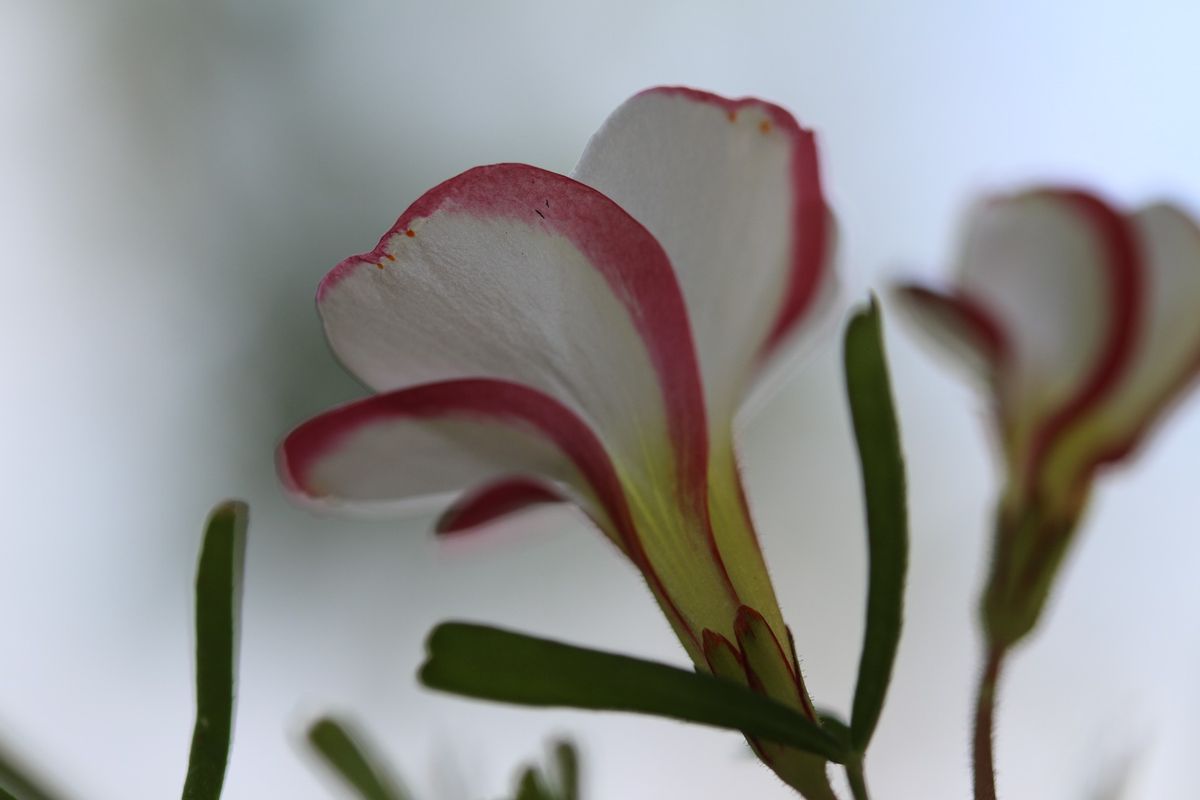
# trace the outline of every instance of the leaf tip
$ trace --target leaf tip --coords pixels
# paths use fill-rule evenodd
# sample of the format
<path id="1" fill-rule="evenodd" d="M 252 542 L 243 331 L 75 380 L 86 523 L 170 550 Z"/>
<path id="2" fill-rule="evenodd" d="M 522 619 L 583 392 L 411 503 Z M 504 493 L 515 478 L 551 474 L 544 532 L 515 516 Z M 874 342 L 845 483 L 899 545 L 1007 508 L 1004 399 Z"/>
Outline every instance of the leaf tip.
<path id="1" fill-rule="evenodd" d="M 239 528 L 243 528 L 248 524 L 249 506 L 245 501 L 237 499 L 229 499 L 217 504 L 210 513 L 210 522 L 228 522 Z"/>

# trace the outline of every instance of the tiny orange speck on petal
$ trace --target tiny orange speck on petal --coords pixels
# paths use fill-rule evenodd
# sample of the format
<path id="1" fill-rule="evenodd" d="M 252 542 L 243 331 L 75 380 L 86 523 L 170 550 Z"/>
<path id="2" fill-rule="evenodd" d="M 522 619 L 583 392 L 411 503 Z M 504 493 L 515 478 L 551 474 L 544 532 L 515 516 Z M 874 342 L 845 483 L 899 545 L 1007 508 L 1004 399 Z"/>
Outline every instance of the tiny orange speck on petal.
<path id="1" fill-rule="evenodd" d="M 384 264 L 381 262 L 375 264 L 376 267 L 381 270 L 384 269 Z"/>
<path id="2" fill-rule="evenodd" d="M 385 253 L 384 256 L 387 259 L 394 262 L 396 260 L 395 256 L 389 253 Z"/>
<path id="3" fill-rule="evenodd" d="M 405 235 L 411 238 L 416 236 L 414 235 L 416 235 L 414 231 L 410 228 L 405 231 Z"/>
<path id="4" fill-rule="evenodd" d="M 737 118 L 737 110 L 731 110 L 727 112 L 727 116 L 730 122 L 736 122 Z"/>
<path id="5" fill-rule="evenodd" d="M 764 119 L 759 125 L 760 131 L 764 134 L 769 133 L 772 127 L 770 122 Z"/>

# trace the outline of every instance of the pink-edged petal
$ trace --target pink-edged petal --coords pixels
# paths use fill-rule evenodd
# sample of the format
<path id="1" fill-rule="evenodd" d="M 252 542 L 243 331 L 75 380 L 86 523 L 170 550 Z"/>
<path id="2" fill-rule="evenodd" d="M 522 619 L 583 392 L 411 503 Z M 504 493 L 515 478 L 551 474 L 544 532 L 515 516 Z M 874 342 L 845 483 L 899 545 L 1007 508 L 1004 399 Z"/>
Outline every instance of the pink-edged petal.
<path id="1" fill-rule="evenodd" d="M 970 298 L 955 293 L 944 293 L 916 284 L 902 284 L 896 288 L 895 296 L 900 306 L 934 342 L 944 349 L 990 387 L 1007 356 L 1009 349 L 1004 330 L 988 311 Z"/>
<path id="2" fill-rule="evenodd" d="M 669 588 L 676 615 L 690 631 L 700 625 L 730 631 L 734 614 L 742 600 L 710 523 L 708 502 L 709 450 L 703 391 L 684 300 L 667 256 L 654 236 L 610 199 L 575 180 L 524 165 L 500 165 L 472 170 L 432 190 L 407 211 L 374 251 L 345 261 L 327 277 L 318 296 L 332 346 L 352 371 L 382 391 L 410 380 L 444 381 L 478 377 L 524 385 L 562 405 L 601 440 L 634 515 L 626 545 L 636 538 L 643 555 L 630 554 L 637 565 Z M 695 659 L 701 656 L 697 641 L 680 636 Z M 488 482 L 505 476 L 480 476 Z"/>
<path id="3" fill-rule="evenodd" d="M 730 100 L 690 89 L 660 88 L 640 93 L 616 110 L 592 139 L 573 175 L 617 201 L 660 240 L 674 264 L 691 314 L 714 436 L 723 436 L 753 376 L 765 357 L 814 314 L 834 283 L 830 265 L 832 225 L 821 188 L 814 137 L 780 107 L 754 99 Z"/>
<path id="4" fill-rule="evenodd" d="M 280 448 L 279 465 L 286 487 L 310 502 L 332 506 L 393 503 L 412 497 L 524 479 L 536 481 L 578 504 L 640 569 L 686 647 L 700 658 L 699 637 L 688 614 L 662 580 L 654 553 L 648 553 L 618 474 L 603 445 L 582 419 L 552 397 L 523 385 L 488 379 L 464 379 L 422 385 L 375 396 L 331 411 L 306 422 L 289 434 Z"/>
<path id="5" fill-rule="evenodd" d="M 1160 204 L 1140 210 L 1132 217 L 1145 276 L 1145 311 L 1132 354 L 1118 382 L 1078 425 L 1074 426 L 1056 459 L 1055 467 L 1078 482 L 1086 479 L 1094 466 L 1123 457 L 1136 447 L 1174 400 L 1195 380 L 1200 366 L 1200 227 L 1177 207 Z"/>
<path id="6" fill-rule="evenodd" d="M 701 490 L 706 460 L 705 417 L 698 368 L 682 296 L 665 252 L 651 234 L 610 199 L 573 179 L 525 165 L 503 164 L 473 169 L 436 187 L 413 204 L 371 252 L 345 260 L 326 277 L 317 295 L 331 345 L 346 366 L 380 392 L 426 382 L 481 376 L 525 384 L 556 398 L 589 423 L 606 443 L 620 471 L 636 481 L 677 486 L 694 495 Z"/>
<path id="7" fill-rule="evenodd" d="M 289 491 L 316 507 L 388 508 L 415 498 L 460 492 L 464 489 L 523 479 L 539 482 L 574 500 L 608 532 L 616 530 L 606 505 L 593 489 L 586 473 L 588 463 L 602 486 L 608 461 L 590 429 L 548 398 L 517 385 L 487 380 L 465 380 L 417 386 L 360 400 L 314 417 L 290 432 L 279 449 L 279 469 Z M 619 487 L 609 486 L 607 500 L 620 508 Z M 573 459 L 567 446 L 580 449 Z"/>
<path id="8" fill-rule="evenodd" d="M 561 491 L 542 480 L 525 476 L 519 476 L 499 480 L 467 492 L 442 514 L 436 525 L 436 533 L 443 535 L 455 535 L 474 530 L 492 521 L 532 506 L 550 503 L 559 503 L 566 499 Z"/>
<path id="9" fill-rule="evenodd" d="M 1004 436 L 1011 463 L 1021 474 L 1032 475 L 1061 434 L 1111 389 L 1130 356 L 1138 320 L 1142 280 L 1133 233 L 1126 220 L 1099 199 L 1078 191 L 1041 191 L 994 199 L 979 205 L 971 215 L 960 260 L 959 296 L 985 312 L 1003 333 L 1006 357 L 996 380 Z"/>

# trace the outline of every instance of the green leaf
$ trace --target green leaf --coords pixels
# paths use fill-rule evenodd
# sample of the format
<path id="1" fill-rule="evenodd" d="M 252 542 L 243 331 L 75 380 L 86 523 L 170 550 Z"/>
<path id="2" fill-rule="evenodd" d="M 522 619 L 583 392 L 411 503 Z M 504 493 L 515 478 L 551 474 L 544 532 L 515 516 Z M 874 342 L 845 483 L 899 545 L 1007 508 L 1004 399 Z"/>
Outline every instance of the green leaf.
<path id="1" fill-rule="evenodd" d="M 535 767 L 528 767 L 523 772 L 519 781 L 517 794 L 515 800 L 556 800 L 547 788 L 539 773 Z"/>
<path id="2" fill-rule="evenodd" d="M 0 800 L 52 800 L 56 796 L 47 790 L 23 767 L 19 766 L 16 758 L 0 745 Z"/>
<path id="3" fill-rule="evenodd" d="M 561 796 L 561 800 L 579 800 L 579 761 L 577 751 L 570 742 L 564 740 L 556 743 L 553 750 Z"/>
<path id="4" fill-rule="evenodd" d="M 230 748 L 234 708 L 234 693 L 248 509 L 244 502 L 230 501 L 216 507 L 208 519 L 196 574 L 196 691 L 197 711 L 187 775 L 183 791 L 183 800 L 217 800 L 221 794 Z"/>
<path id="5" fill-rule="evenodd" d="M 307 737 L 311 746 L 348 785 L 355 789 L 363 800 L 407 800 L 408 796 L 396 782 L 366 756 L 363 749 L 349 734 L 343 724 L 330 717 L 324 717 L 315 722 L 308 730 Z"/>
<path id="6" fill-rule="evenodd" d="M 554 706 L 642 713 L 741 731 L 753 736 L 795 747 L 839 763 L 845 755 L 835 740 L 799 712 L 732 682 L 628 656 L 592 650 L 485 626 L 451 621 L 435 627 L 427 641 L 428 657 L 420 672 L 420 679 L 427 687 L 470 697 L 533 706 Z"/>
<path id="7" fill-rule="evenodd" d="M 876 299 L 872 298 L 869 307 L 854 314 L 845 335 L 845 374 L 848 396 L 861 467 L 868 533 L 869 577 L 865 633 L 851 718 L 851 741 L 857 752 L 865 752 L 877 724 L 887 692 L 901 631 L 908 544 L 905 473 L 899 431 L 894 411 L 883 342 L 881 317 Z"/>
<path id="8" fill-rule="evenodd" d="M 535 766 L 525 767 L 520 773 L 515 800 L 578 800 L 578 759 L 576 751 L 570 742 L 564 740 L 555 743 L 552 751 L 553 761 L 549 769 L 543 770 Z"/>

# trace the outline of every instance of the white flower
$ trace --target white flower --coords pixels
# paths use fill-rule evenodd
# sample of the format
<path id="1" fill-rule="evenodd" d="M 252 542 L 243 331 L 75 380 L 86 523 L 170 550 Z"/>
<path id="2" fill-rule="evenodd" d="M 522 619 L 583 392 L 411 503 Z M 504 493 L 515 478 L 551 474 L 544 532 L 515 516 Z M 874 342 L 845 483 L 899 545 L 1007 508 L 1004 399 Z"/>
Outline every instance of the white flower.
<path id="1" fill-rule="evenodd" d="M 1171 205 L 1156 204 L 1126 215 L 1089 193 L 1064 189 L 1043 189 L 980 202 L 969 217 L 954 285 L 940 291 L 910 284 L 899 291 L 909 310 L 981 376 L 990 394 L 1007 471 L 1007 485 L 999 510 L 995 559 L 985 614 L 994 635 L 1010 644 L 1032 628 L 1099 469 L 1131 454 L 1168 407 L 1188 389 L 1200 367 L 1200 230 L 1186 214 Z"/>
<path id="2" fill-rule="evenodd" d="M 748 683 L 814 717 L 745 503 L 732 441 L 734 413 L 763 363 L 819 310 L 832 284 L 829 216 L 820 186 L 814 139 L 782 109 L 756 100 L 728 100 L 688 89 L 658 88 L 639 94 L 620 107 L 593 138 L 572 178 L 516 163 L 475 168 L 436 187 L 415 202 L 372 251 L 343 261 L 322 282 L 317 299 L 330 343 L 344 364 L 379 395 L 312 419 L 291 434 L 280 449 L 281 472 L 290 490 L 323 505 L 376 504 L 465 489 L 440 523 L 442 532 L 471 527 L 534 502 L 565 499 L 578 505 L 640 570 L 696 666 Z M 775 771 L 816 799 L 830 796 L 820 759 L 767 745 Z"/>

